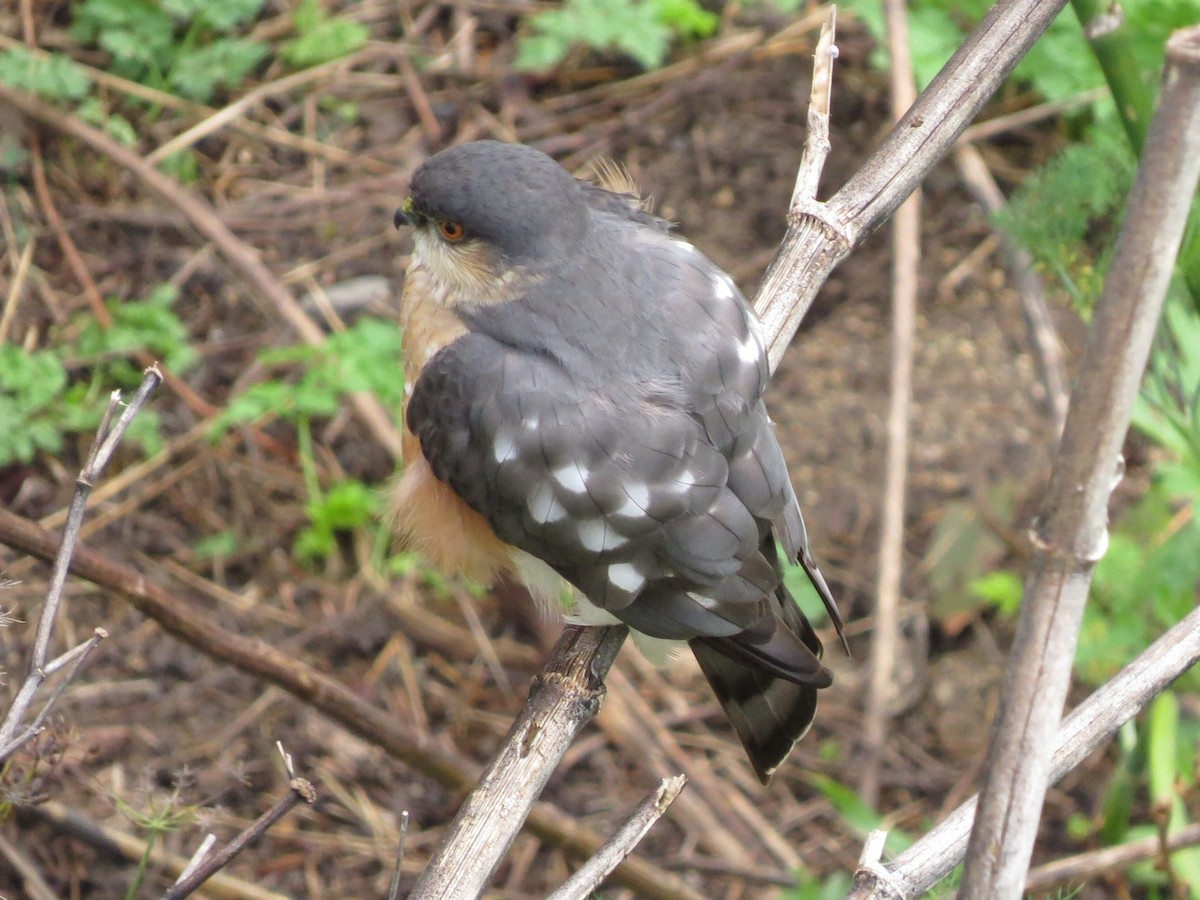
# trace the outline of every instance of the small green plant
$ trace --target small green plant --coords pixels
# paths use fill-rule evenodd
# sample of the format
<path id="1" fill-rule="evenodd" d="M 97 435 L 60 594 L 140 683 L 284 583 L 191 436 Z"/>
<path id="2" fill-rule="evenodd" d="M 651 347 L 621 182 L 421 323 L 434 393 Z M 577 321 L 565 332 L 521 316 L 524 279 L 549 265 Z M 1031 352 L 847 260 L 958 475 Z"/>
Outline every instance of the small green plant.
<path id="1" fill-rule="evenodd" d="M 13 87 L 37 94 L 48 100 L 63 101 L 78 101 L 86 97 L 91 88 L 91 80 L 81 67 L 63 54 L 40 55 L 20 45 L 0 51 L 0 81 Z"/>
<path id="2" fill-rule="evenodd" d="M 186 98 L 202 102 L 209 102 L 218 88 L 234 89 L 268 56 L 269 46 L 239 35 L 239 31 L 259 14 L 264 0 L 85 0 L 73 10 L 72 36 L 85 43 L 97 45 L 112 55 L 112 69 L 125 77 Z"/>
<path id="3" fill-rule="evenodd" d="M 65 329 L 58 347 L 28 352 L 12 344 L 0 344 L 0 466 L 16 461 L 29 462 L 39 452 L 59 453 L 67 435 L 91 432 L 97 427 L 111 388 L 135 388 L 141 380 L 140 368 L 129 359 L 137 351 L 148 351 L 175 373 L 183 372 L 195 362 L 195 352 L 188 346 L 186 330 L 172 308 L 178 292 L 168 284 L 155 289 L 147 299 L 129 302 L 107 301 L 112 323 L 105 329 L 90 315 L 77 317 Z M 148 452 L 156 452 L 163 444 L 157 416 L 149 409 L 135 419 L 127 437 Z M 70 377 L 71 371 L 81 372 L 83 377 Z"/>
<path id="4" fill-rule="evenodd" d="M 720 19 L 693 0 L 565 0 L 562 6 L 533 16 L 527 21 L 531 32 L 520 39 L 516 61 L 517 68 L 527 71 L 544 71 L 562 62 L 574 47 L 580 46 L 599 51 L 614 51 L 627 55 L 644 68 L 651 69 L 662 65 L 673 40 L 703 38 L 715 32 Z"/>
<path id="5" fill-rule="evenodd" d="M 345 331 L 334 333 L 320 347 L 299 346 L 268 350 L 260 355 L 260 361 L 275 369 L 286 368 L 293 377 L 277 377 L 256 384 L 231 400 L 214 425 L 214 437 L 236 423 L 280 419 L 290 422 L 296 429 L 300 461 L 308 498 L 305 507 L 308 525 L 297 534 L 294 549 L 300 560 L 313 565 L 335 553 L 338 533 L 366 527 L 380 532 L 372 536 L 375 547 L 387 546 L 377 521 L 381 498 L 375 490 L 352 478 L 323 487 L 318 476 L 311 435 L 312 420 L 334 416 L 347 394 L 361 391 L 374 393 L 389 407 L 398 411 L 403 401 L 403 386 L 395 376 L 402 354 L 400 331 L 394 323 L 363 316 Z"/>
<path id="6" fill-rule="evenodd" d="M 119 811 L 140 830 L 148 833 L 146 845 L 140 858 L 131 883 L 125 896 L 127 900 L 134 900 L 138 895 L 145 881 L 155 845 L 162 836 L 179 830 L 195 821 L 199 807 L 181 802 L 181 787 L 177 784 L 167 797 L 159 801 L 151 800 L 145 809 L 138 809 L 114 794 L 111 798 Z"/>
<path id="7" fill-rule="evenodd" d="M 306 68 L 345 56 L 360 48 L 367 40 L 369 32 L 363 24 L 346 19 L 331 17 L 323 8 L 318 0 L 302 0 L 293 14 L 293 22 L 297 36 L 283 46 L 281 54 L 286 61 L 295 68 Z"/>

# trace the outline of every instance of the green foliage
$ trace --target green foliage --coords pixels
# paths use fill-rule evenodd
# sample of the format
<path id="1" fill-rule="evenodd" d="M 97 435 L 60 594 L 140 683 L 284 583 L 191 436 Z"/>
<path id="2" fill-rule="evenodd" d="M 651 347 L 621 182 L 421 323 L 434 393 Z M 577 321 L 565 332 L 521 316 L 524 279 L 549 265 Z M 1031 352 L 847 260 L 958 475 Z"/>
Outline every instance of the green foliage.
<path id="1" fill-rule="evenodd" d="M 970 586 L 970 592 L 976 598 L 996 608 L 1000 615 L 1010 618 L 1016 615 L 1019 610 L 1023 594 L 1023 581 L 1016 574 L 1003 570 L 995 570 L 975 579 Z"/>
<path id="2" fill-rule="evenodd" d="M 293 23 L 298 36 L 284 45 L 281 52 L 284 59 L 296 68 L 305 68 L 346 56 L 361 47 L 367 40 L 369 33 L 366 27 L 360 23 L 345 19 L 330 17 L 318 0 L 302 0 L 293 15 Z"/>
<path id="3" fill-rule="evenodd" d="M 215 424 L 217 434 L 238 422 L 254 422 L 270 417 L 278 417 L 294 422 L 332 416 L 347 393 L 362 391 L 375 393 L 389 408 L 398 409 L 403 400 L 403 386 L 395 376 L 397 362 L 402 358 L 400 332 L 394 323 L 370 317 L 362 317 L 344 331 L 335 333 L 319 346 L 297 346 L 268 350 L 260 355 L 260 361 L 273 368 L 289 366 L 299 369 L 294 380 L 273 379 L 256 384 L 231 400 Z"/>
<path id="4" fill-rule="evenodd" d="M 48 100 L 71 101 L 79 100 L 87 95 L 91 85 L 90 78 L 75 62 L 62 54 L 51 54 L 45 58 L 23 47 L 17 46 L 0 51 L 0 81 L 12 87 L 35 93 Z"/>
<path id="5" fill-rule="evenodd" d="M 1172 689 L 1157 697 L 1146 714 L 1124 725 L 1118 733 L 1119 762 L 1106 791 L 1098 819 L 1076 817 L 1072 829 L 1077 839 L 1086 842 L 1098 836 L 1106 845 L 1115 846 L 1139 839 L 1159 837 L 1158 825 L 1146 820 L 1146 808 L 1164 815 L 1167 832 L 1174 832 L 1187 825 L 1187 809 L 1194 806 L 1200 724 L 1182 714 L 1178 696 Z M 1173 896 L 1167 875 L 1151 862 L 1134 866 L 1126 873 L 1132 885 L 1137 886 L 1136 896 L 1163 897 Z M 1172 875 L 1178 885 L 1186 887 L 1191 897 L 1200 897 L 1200 851 L 1188 847 L 1170 855 Z"/>
<path id="6" fill-rule="evenodd" d="M 29 462 L 38 451 L 58 452 L 62 444 L 62 425 L 59 407 L 67 382 L 67 374 L 58 356 L 50 350 L 27 353 L 14 344 L 0 344 L 0 467 L 15 461 Z"/>
<path id="7" fill-rule="evenodd" d="M 66 435 L 92 432 L 98 425 L 112 387 L 133 388 L 141 382 L 141 370 L 128 359 L 136 350 L 152 353 L 174 372 L 182 372 L 195 362 L 195 355 L 187 343 L 187 333 L 171 307 L 176 297 L 175 289 L 167 285 L 156 288 L 146 300 L 121 303 L 111 299 L 107 304 L 113 321 L 107 330 L 89 316 L 79 317 L 68 326 L 63 344 L 56 349 L 29 352 L 11 344 L 0 344 L 0 466 L 15 461 L 29 462 L 39 452 L 59 453 Z M 158 417 L 146 409 L 133 421 L 127 438 L 152 454 L 162 447 Z M 86 378 L 69 379 L 68 371 L 85 367 Z"/>
<path id="8" fill-rule="evenodd" d="M 198 357 L 189 344 L 186 327 L 173 310 L 173 306 L 179 296 L 177 288 L 169 284 L 160 284 L 142 301 L 125 303 L 111 298 L 106 304 L 112 319 L 107 329 L 92 317 L 86 318 L 76 337 L 73 353 L 77 360 L 103 363 L 103 380 L 128 388 L 136 387 L 142 380 L 141 367 L 128 360 L 134 352 L 148 351 L 173 372 L 182 373 L 194 365 Z"/>
<path id="9" fill-rule="evenodd" d="M 234 34 L 260 12 L 262 0 L 144 0 L 86 0 L 75 7 L 71 35 L 80 41 L 96 44 L 112 55 L 112 70 L 126 77 L 195 101 L 208 102 L 219 87 L 235 89 L 266 56 L 269 46 Z"/>
<path id="10" fill-rule="evenodd" d="M 872 831 L 887 827 L 883 816 L 863 801 L 855 790 L 827 776 L 817 773 L 808 773 L 805 779 L 811 786 L 826 797 L 847 826 L 864 839 Z M 911 835 L 899 829 L 889 828 L 885 851 L 890 855 L 896 855 L 911 847 L 915 840 Z"/>
<path id="11" fill-rule="evenodd" d="M 394 376 L 402 358 L 401 335 L 395 323 L 363 316 L 345 331 L 334 333 L 319 347 L 297 346 L 269 350 L 260 354 L 260 361 L 274 369 L 286 368 L 293 375 L 271 379 L 252 386 L 229 402 L 213 427 L 216 436 L 235 424 L 278 418 L 295 424 L 308 497 L 306 508 L 308 524 L 298 535 L 293 549 L 302 561 L 314 565 L 336 552 L 338 533 L 370 526 L 374 526 L 381 501 L 376 491 L 355 480 L 343 480 L 326 489 L 321 487 L 314 459 L 310 428 L 311 420 L 332 417 L 350 392 L 372 392 L 388 406 L 398 410 L 403 401 L 403 384 Z M 384 559 L 383 568 L 391 567 L 390 560 Z"/>
<path id="12" fill-rule="evenodd" d="M 516 61 L 517 68 L 527 71 L 544 71 L 562 62 L 573 47 L 580 46 L 599 51 L 616 51 L 630 57 L 645 69 L 662 66 L 672 40 L 700 38 L 713 34 L 720 19 L 693 0 L 565 0 L 562 6 L 531 17 L 528 21 L 532 33 L 520 39 Z"/>
<path id="13" fill-rule="evenodd" d="M 145 809 L 138 809 L 115 794 L 109 796 L 119 812 L 128 819 L 139 829 L 148 833 L 146 844 L 130 885 L 125 896 L 127 900 L 135 900 L 143 886 L 150 867 L 154 846 L 163 835 L 175 832 L 195 821 L 199 812 L 198 806 L 181 803 L 181 789 L 177 786 L 163 801 L 150 801 Z"/>
<path id="14" fill-rule="evenodd" d="M 322 494 L 310 497 L 305 508 L 309 523 L 297 536 L 294 546 L 295 553 L 301 561 L 310 564 L 316 563 L 332 555 L 337 549 L 337 533 L 367 527 L 374 522 L 380 506 L 380 494 L 357 480 L 346 480 L 335 484 Z"/>
<path id="15" fill-rule="evenodd" d="M 1114 239 L 1120 223 L 1120 212 L 1133 181 L 1136 161 L 1126 141 L 1109 118 L 1108 127 L 1098 126 L 1090 130 L 1085 141 L 1071 145 L 1040 170 L 1031 175 L 1011 199 L 1006 209 L 997 218 L 997 223 L 1026 247 L 1046 270 L 1055 272 L 1083 310 L 1090 310 L 1102 286 L 1103 258 Z"/>

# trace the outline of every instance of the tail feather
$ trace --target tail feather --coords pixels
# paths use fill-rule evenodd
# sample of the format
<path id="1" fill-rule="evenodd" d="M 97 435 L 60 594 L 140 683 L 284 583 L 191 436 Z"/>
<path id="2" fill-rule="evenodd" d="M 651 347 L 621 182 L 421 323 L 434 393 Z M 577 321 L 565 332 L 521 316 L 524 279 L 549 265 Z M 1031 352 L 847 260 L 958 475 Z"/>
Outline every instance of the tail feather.
<path id="1" fill-rule="evenodd" d="M 778 678 L 762 670 L 732 658 L 708 643 L 694 640 L 690 645 L 697 660 L 744 748 L 759 782 L 767 786 L 774 771 L 808 730 L 814 719 L 817 703 L 817 688 Z"/>
<path id="2" fill-rule="evenodd" d="M 765 605 L 763 616 L 743 632 L 725 638 L 697 638 L 690 641 L 692 651 L 740 740 L 761 783 L 766 785 L 774 771 L 811 727 L 817 707 L 817 690 L 831 685 L 832 677 L 821 663 L 822 644 L 806 617 L 781 583 Z"/>

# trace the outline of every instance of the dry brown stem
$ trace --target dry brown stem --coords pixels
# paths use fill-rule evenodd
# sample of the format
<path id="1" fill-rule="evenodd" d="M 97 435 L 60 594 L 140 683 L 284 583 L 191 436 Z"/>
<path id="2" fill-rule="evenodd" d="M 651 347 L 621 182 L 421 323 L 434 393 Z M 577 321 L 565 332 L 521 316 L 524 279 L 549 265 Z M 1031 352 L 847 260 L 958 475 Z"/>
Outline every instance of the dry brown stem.
<path id="1" fill-rule="evenodd" d="M 899 612 L 902 586 L 905 503 L 916 308 L 920 266 L 921 194 L 919 187 L 897 210 L 892 226 L 892 347 L 884 493 L 881 516 L 879 564 L 876 592 L 876 614 L 871 646 L 870 685 L 866 697 L 863 733 L 865 755 L 859 787 L 860 796 L 869 806 L 876 807 L 890 711 L 895 699 L 895 668 L 900 637 Z M 884 0 L 891 65 L 890 95 L 893 118 L 899 120 L 916 99 L 909 44 L 906 7 L 903 0 Z"/>

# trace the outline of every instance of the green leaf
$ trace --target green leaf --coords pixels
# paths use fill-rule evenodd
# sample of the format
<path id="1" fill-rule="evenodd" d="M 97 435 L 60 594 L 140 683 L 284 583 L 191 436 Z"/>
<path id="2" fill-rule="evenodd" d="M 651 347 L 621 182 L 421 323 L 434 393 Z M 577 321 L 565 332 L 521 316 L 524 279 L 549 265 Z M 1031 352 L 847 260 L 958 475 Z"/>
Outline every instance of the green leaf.
<path id="1" fill-rule="evenodd" d="M 1002 570 L 995 570 L 973 581 L 970 586 L 971 593 L 976 597 L 996 607 L 1001 615 L 1010 618 L 1016 615 L 1020 608 L 1024 587 L 1022 579 L 1013 573 Z"/>
<path id="2" fill-rule="evenodd" d="M 316 0 L 302 0 L 293 14 L 293 24 L 297 34 L 296 38 L 284 44 L 280 55 L 295 68 L 306 68 L 346 56 L 361 47 L 369 37 L 369 30 L 360 23 L 346 19 L 330 17 Z"/>
<path id="3" fill-rule="evenodd" d="M 207 45 L 180 55 L 171 71 L 168 83 L 177 95 L 203 102 L 210 100 L 217 87 L 236 88 L 257 65 L 266 57 L 269 48 L 266 44 L 243 38 L 222 38 L 213 41 Z"/>
<path id="4" fill-rule="evenodd" d="M 875 810 L 863 802 L 856 791 L 827 776 L 816 773 L 807 773 L 806 780 L 829 800 L 846 824 L 861 837 L 865 837 L 870 832 L 885 827 L 883 817 Z M 902 852 L 914 843 L 914 837 L 896 829 L 889 829 L 886 845 L 888 852 L 894 854 Z"/>
<path id="5" fill-rule="evenodd" d="M 566 0 L 562 7 L 542 13 L 528 20 L 534 35 L 521 40 L 516 61 L 517 68 L 530 71 L 547 68 L 561 61 L 573 46 L 578 45 L 600 51 L 616 50 L 630 56 L 644 68 L 657 68 L 664 60 L 673 35 L 687 36 L 711 33 L 717 24 L 692 0 Z M 524 44 L 533 39 L 534 45 L 527 50 Z"/>
<path id="6" fill-rule="evenodd" d="M 74 61 L 62 54 L 53 54 L 46 58 L 41 58 L 26 48 L 18 46 L 0 51 L 0 81 L 12 87 L 31 92 L 50 100 L 79 100 L 86 96 L 90 89 L 90 77 Z"/>
<path id="7" fill-rule="evenodd" d="M 264 4 L 264 0 L 162 0 L 164 8 L 180 21 L 193 21 L 220 34 L 228 34 L 241 25 L 249 22 L 258 15 Z"/>

